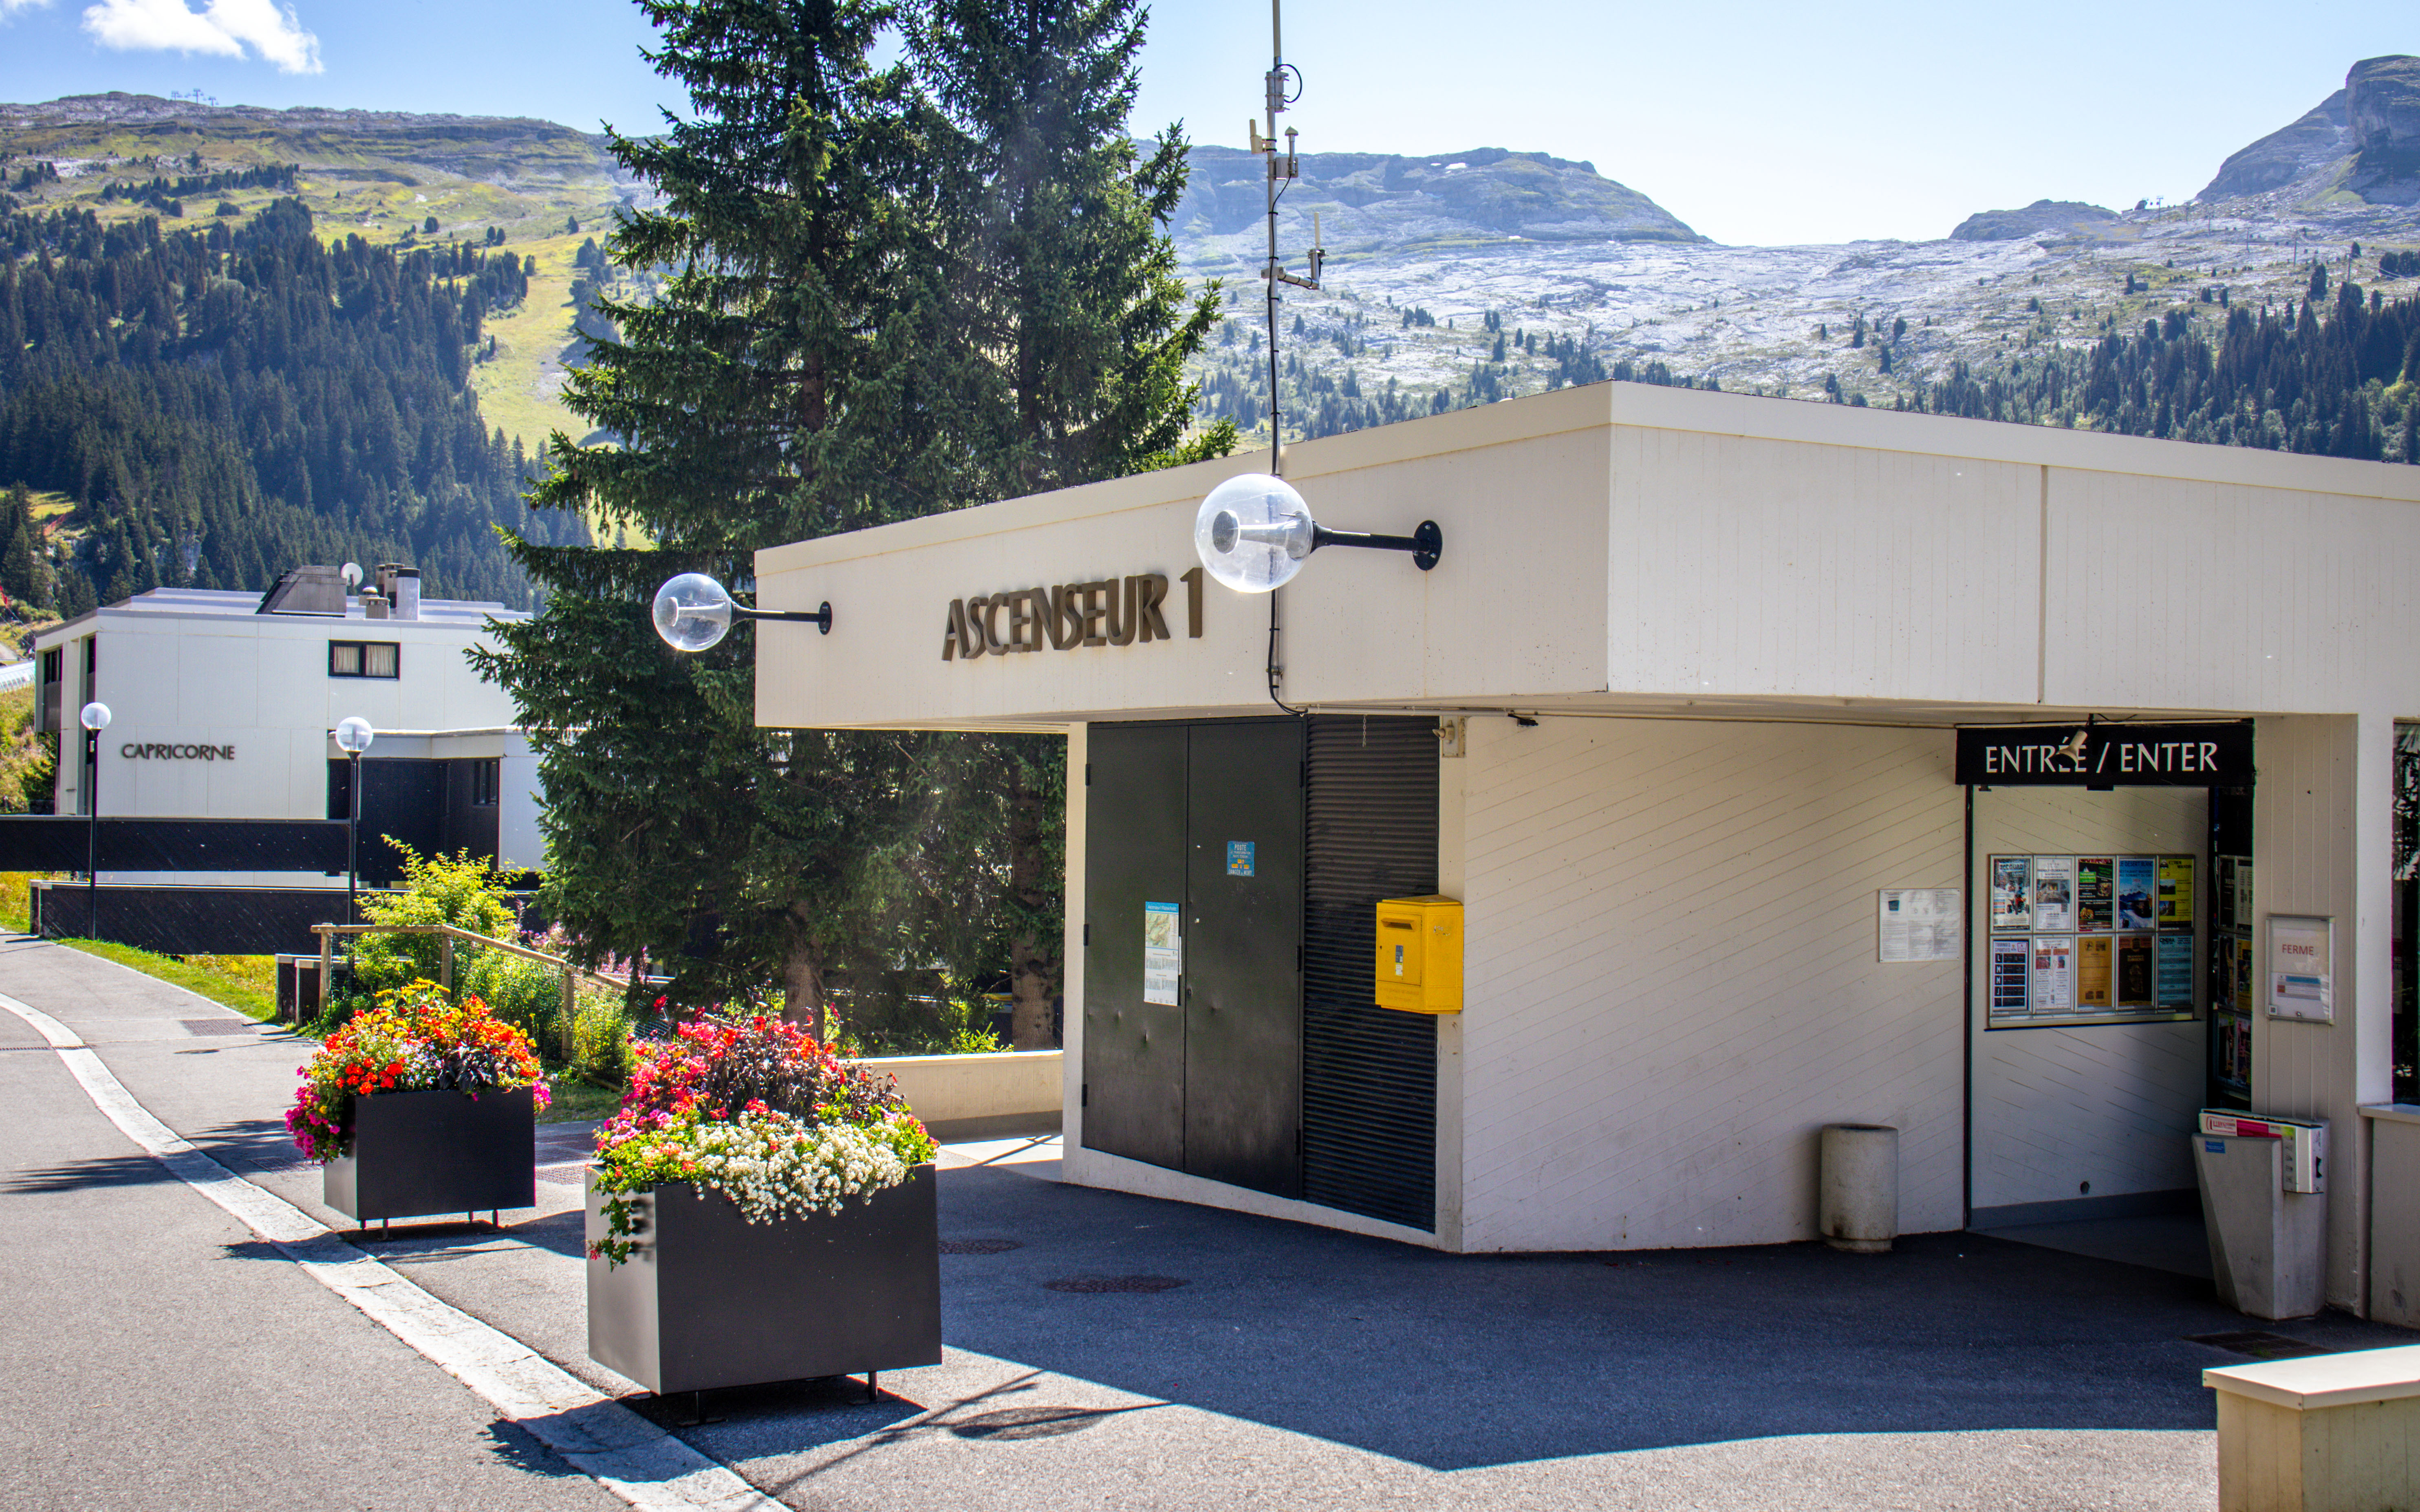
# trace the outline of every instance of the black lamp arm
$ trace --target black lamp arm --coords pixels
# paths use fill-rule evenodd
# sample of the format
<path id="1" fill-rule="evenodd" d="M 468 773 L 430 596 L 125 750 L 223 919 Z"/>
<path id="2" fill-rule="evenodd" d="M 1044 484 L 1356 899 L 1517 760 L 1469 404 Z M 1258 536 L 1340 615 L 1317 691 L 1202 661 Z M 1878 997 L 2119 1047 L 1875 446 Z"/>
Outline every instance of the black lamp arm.
<path id="1" fill-rule="evenodd" d="M 768 620 L 812 623 L 817 625 L 821 633 L 830 635 L 834 615 L 828 600 L 815 611 L 764 610 L 739 604 L 735 601 L 730 608 L 735 617 L 752 620 Z"/>
<path id="2" fill-rule="evenodd" d="M 1312 550 L 1328 545 L 1404 551 L 1413 553 L 1415 565 L 1423 572 L 1432 570 L 1441 558 L 1443 544 L 1441 529 L 1432 520 L 1423 520 L 1412 535 L 1406 536 L 1334 530 L 1315 524 L 1313 529 Z"/>

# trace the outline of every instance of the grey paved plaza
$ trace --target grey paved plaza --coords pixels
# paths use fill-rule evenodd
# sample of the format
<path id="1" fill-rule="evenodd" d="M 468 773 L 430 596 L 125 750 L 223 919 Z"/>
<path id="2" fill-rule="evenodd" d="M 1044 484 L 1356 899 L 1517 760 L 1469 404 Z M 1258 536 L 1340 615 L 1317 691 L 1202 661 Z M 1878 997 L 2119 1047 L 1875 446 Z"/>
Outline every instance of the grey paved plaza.
<path id="1" fill-rule="evenodd" d="M 1701 1252 L 1459 1257 L 1247 1215 L 1061 1185 L 1048 1146 L 1002 1141 L 951 1150 L 941 1187 L 946 1362 L 886 1376 L 874 1404 L 850 1381 L 718 1393 L 686 1441 L 798 1509 L 1380 1507 L 1655 1508 L 2211 1508 L 2216 1502 L 2211 1406 L 2198 1371 L 2243 1358 L 2190 1338 L 2257 1326 L 2335 1349 L 2412 1343 L 2412 1335 L 2338 1315 L 2262 1326 L 2217 1305 L 2202 1278 L 1972 1234 L 1915 1237 L 1888 1257 L 1847 1257 L 1812 1244 Z M 13 1346 L 0 1355 L 6 1507 L 599 1507 L 622 1504 L 129 1143 L 25 1023 L 0 1013 L 0 1076 L 10 1115 L 0 1288 Z M 339 1230 L 280 1120 L 309 1042 L 249 1026 L 181 991 L 59 946 L 0 941 L 0 991 L 72 1026 L 147 1110 L 239 1173 Z M 356 1242 L 421 1287 L 667 1425 L 684 1416 L 584 1359 L 577 1170 L 584 1131 L 542 1130 L 540 1207 L 487 1226 L 421 1225 Z"/>

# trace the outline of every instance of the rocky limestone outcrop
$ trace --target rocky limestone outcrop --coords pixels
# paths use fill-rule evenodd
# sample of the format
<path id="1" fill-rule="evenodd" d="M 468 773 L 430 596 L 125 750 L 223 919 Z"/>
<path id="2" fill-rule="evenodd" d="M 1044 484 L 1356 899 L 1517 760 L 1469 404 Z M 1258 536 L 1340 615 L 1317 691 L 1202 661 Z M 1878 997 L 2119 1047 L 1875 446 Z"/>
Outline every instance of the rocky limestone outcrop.
<path id="1" fill-rule="evenodd" d="M 2021 239 L 2045 231 L 2064 236 L 2095 236 L 2101 228 L 2116 224 L 2119 218 L 2116 211 L 2086 203 L 2040 199 L 2023 208 L 1982 211 L 1969 217 L 1950 232 L 1950 240 L 1989 241 Z"/>
<path id="2" fill-rule="evenodd" d="M 2257 140 L 2229 156 L 2196 199 L 2205 202 L 2263 193 L 2282 187 L 2316 169 L 2336 162 L 2349 154 L 2345 91 L 2338 90 L 2293 123 Z"/>
<path id="3" fill-rule="evenodd" d="M 1697 242 L 1705 239 L 1644 194 L 1597 174 L 1592 164 L 1496 147 L 1423 157 L 1337 152 L 1301 154 L 1299 177 L 1286 186 L 1284 208 L 1289 225 L 1319 210 L 1330 247 L 1372 252 L 1426 243 L 1481 240 Z M 1186 240 L 1233 241 L 1233 255 L 1263 225 L 1265 209 L 1262 158 L 1236 148 L 1197 144 L 1191 153 L 1187 191 L 1173 222 Z"/>
<path id="4" fill-rule="evenodd" d="M 2420 204 L 2420 57 L 2395 54 L 2358 62 L 2348 76 L 2345 97 L 2350 138 L 2357 158 L 2347 185 L 2373 203 Z"/>
<path id="5" fill-rule="evenodd" d="M 2314 188 L 2322 187 L 2316 176 L 2343 174 L 2343 185 L 2374 204 L 2420 204 L 2420 56 L 2389 55 L 2359 61 L 2348 72 L 2345 87 L 2288 126 L 2263 137 L 2227 158 L 2211 182 L 2195 197 L 2202 202 L 2269 193 L 2311 177 Z"/>

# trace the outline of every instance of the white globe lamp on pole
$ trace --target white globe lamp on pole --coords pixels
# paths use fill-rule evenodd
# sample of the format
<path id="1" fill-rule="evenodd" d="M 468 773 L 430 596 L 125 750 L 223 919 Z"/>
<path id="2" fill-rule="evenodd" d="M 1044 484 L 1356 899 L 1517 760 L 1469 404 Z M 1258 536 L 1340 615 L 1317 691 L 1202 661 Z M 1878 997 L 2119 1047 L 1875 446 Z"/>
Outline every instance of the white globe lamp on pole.
<path id="1" fill-rule="evenodd" d="M 348 872 L 348 925 L 357 922 L 356 911 L 358 882 L 358 823 L 362 808 L 361 760 L 375 739 L 375 730 L 367 719 L 350 716 L 339 722 L 333 733 L 336 744 L 349 757 Z"/>
<path id="2" fill-rule="evenodd" d="M 88 816 L 87 843 L 87 916 L 85 923 L 88 937 L 100 939 L 97 914 L 97 868 L 99 736 L 111 721 L 112 714 L 106 705 L 96 701 L 86 703 L 80 712 L 79 720 L 85 733 L 85 804 Z"/>

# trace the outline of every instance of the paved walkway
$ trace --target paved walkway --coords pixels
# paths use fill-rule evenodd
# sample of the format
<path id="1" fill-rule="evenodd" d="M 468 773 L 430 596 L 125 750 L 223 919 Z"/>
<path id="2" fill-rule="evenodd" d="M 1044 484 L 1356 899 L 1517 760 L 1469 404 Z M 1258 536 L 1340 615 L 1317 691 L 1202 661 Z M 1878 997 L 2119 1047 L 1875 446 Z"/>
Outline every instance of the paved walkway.
<path id="1" fill-rule="evenodd" d="M 2189 1338 L 2251 1327 L 2191 1277 L 1968 1234 L 1916 1238 L 1888 1257 L 1842 1257 L 1818 1245 L 1613 1256 L 1452 1257 L 1312 1227 L 1059 1184 L 1048 1143 L 952 1146 L 939 1186 L 944 1240 L 994 1242 L 943 1256 L 945 1364 L 886 1375 L 877 1403 L 837 1382 L 718 1393 L 714 1422 L 682 1436 L 790 1507 L 804 1508 L 2206 1508 L 2215 1505 L 2211 1410 L 2198 1370 L 2242 1359 Z M 41 1215 L 0 1228 L 0 1300 L 13 1319 L 44 1318 L 50 1351 L 8 1350 L 0 1383 L 16 1405 L 0 1439 L 33 1473 L 0 1491 L 0 1505 L 382 1506 L 611 1504 L 604 1492 L 229 1222 L 104 1123 L 37 1036 L 0 1014 L 0 1074 L 26 1132 L 10 1142 L 9 1211 Z M 337 1228 L 278 1121 L 308 1042 L 254 1028 L 194 997 L 75 951 L 18 940 L 0 944 L 0 990 L 72 1026 L 150 1113 L 267 1190 Z M 504 1227 L 420 1226 L 362 1246 L 431 1293 L 666 1423 L 651 1397 L 585 1360 L 575 1129 L 541 1132 L 541 1204 Z M 2335 1315 L 2273 1330 L 2340 1349 L 2411 1342 L 2412 1335 Z"/>

